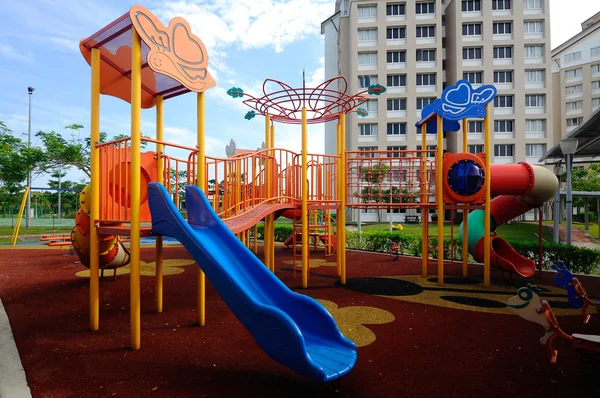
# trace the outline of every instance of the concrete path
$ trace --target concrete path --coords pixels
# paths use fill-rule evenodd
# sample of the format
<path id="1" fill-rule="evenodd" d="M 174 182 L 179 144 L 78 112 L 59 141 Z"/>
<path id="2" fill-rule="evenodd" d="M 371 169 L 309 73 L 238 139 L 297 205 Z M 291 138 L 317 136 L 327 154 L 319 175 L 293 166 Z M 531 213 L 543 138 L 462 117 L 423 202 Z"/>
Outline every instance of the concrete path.
<path id="1" fill-rule="evenodd" d="M 12 333 L 8 317 L 0 299 L 0 398 L 31 398 L 31 393 L 27 383 L 25 374 L 15 342 Z"/>
<path id="2" fill-rule="evenodd" d="M 588 234 L 579 228 L 573 227 L 572 230 L 572 238 L 571 240 L 573 245 L 593 249 L 600 250 L 600 244 L 596 242 L 596 240 Z M 559 231 L 559 238 L 562 243 L 566 242 L 566 226 L 560 226 Z M 550 231 L 554 228 L 550 227 Z"/>

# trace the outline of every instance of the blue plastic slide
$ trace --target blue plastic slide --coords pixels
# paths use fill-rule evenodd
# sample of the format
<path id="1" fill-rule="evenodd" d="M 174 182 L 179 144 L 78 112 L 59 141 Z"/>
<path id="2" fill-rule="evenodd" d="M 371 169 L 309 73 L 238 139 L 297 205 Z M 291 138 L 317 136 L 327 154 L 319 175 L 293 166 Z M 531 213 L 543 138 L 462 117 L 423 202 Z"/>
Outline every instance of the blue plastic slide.
<path id="1" fill-rule="evenodd" d="M 343 376 L 353 368 L 357 358 L 356 348 L 354 343 L 342 335 L 330 313 L 317 301 L 307 296 L 293 292 L 270 271 L 227 227 L 212 209 L 210 204 L 200 189 L 192 185 L 186 188 L 186 203 L 189 223 L 180 215 L 165 188 L 158 183 L 149 183 L 149 204 L 152 216 L 152 234 L 170 236 L 178 240 L 190 253 L 232 311 L 254 337 L 259 346 L 273 359 L 314 381 L 327 382 Z"/>

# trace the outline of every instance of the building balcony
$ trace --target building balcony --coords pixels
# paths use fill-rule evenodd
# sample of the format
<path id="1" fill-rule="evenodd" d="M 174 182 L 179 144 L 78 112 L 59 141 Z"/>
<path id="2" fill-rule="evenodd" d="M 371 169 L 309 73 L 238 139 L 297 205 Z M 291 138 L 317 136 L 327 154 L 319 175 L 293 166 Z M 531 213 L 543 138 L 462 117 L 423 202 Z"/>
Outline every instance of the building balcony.
<path id="1" fill-rule="evenodd" d="M 376 47 L 377 45 L 377 40 L 370 40 L 368 41 L 358 41 L 357 43 L 357 47 L 361 48 L 366 47 Z"/>
<path id="2" fill-rule="evenodd" d="M 515 161 L 514 156 L 494 156 L 493 159 L 493 164 L 510 164 L 515 163 Z"/>
<path id="3" fill-rule="evenodd" d="M 510 10 L 493 10 L 492 13 L 493 16 L 511 16 L 512 14 L 512 9 L 508 9 Z"/>
<path id="4" fill-rule="evenodd" d="M 508 41 L 513 40 L 513 35 L 511 34 L 493 34 L 493 40 L 496 41 Z"/>
<path id="5" fill-rule="evenodd" d="M 510 115 L 514 114 L 514 107 L 494 107 L 494 115 Z"/>
<path id="6" fill-rule="evenodd" d="M 526 15 L 530 15 L 543 14 L 544 12 L 543 8 L 524 8 L 523 10 L 523 14 Z"/>
<path id="7" fill-rule="evenodd" d="M 436 92 L 437 88 L 436 85 L 429 85 L 427 86 L 417 86 L 416 88 L 416 92 L 420 93 L 429 92 Z"/>
<path id="8" fill-rule="evenodd" d="M 406 19 L 406 15 L 399 15 L 395 16 L 386 16 L 386 21 L 391 23 L 396 22 L 405 21 Z"/>
<path id="9" fill-rule="evenodd" d="M 525 40 L 536 39 L 543 39 L 544 37 L 544 33 L 542 32 L 537 32 L 533 33 L 526 33 L 524 34 L 524 38 Z"/>
<path id="10" fill-rule="evenodd" d="M 513 58 L 495 58 L 493 62 L 494 65 L 512 65 L 513 63 Z"/>
<path id="11" fill-rule="evenodd" d="M 462 41 L 465 42 L 482 41 L 482 35 L 463 35 L 462 37 Z"/>
<path id="12" fill-rule="evenodd" d="M 472 132 L 474 133 L 469 132 L 468 135 L 469 140 L 482 140 L 484 137 L 482 132 Z"/>
<path id="13" fill-rule="evenodd" d="M 424 37 L 426 38 L 420 37 L 422 38 L 416 38 L 416 44 L 422 45 L 425 44 L 435 44 L 436 42 L 436 38 L 434 37 Z"/>
<path id="14" fill-rule="evenodd" d="M 581 109 L 577 109 L 567 110 L 565 114 L 568 116 L 577 115 L 582 114 L 583 112 L 583 108 L 579 108 Z"/>
<path id="15" fill-rule="evenodd" d="M 429 61 L 425 62 L 421 61 L 417 61 L 419 62 L 416 62 L 416 68 L 423 68 L 421 69 L 428 68 L 436 68 L 437 64 L 436 65 L 436 61 Z"/>
<path id="16" fill-rule="evenodd" d="M 406 69 L 407 65 L 406 66 L 406 62 L 398 62 L 396 63 L 387 63 L 386 65 L 388 70 L 393 70 Z"/>
<path id="17" fill-rule="evenodd" d="M 377 23 L 377 17 L 363 17 L 361 18 L 357 18 L 357 22 L 358 24 L 373 23 Z"/>
<path id="18" fill-rule="evenodd" d="M 387 93 L 391 94 L 400 93 L 405 93 L 406 91 L 406 86 L 394 86 L 390 87 L 387 87 Z"/>
<path id="19" fill-rule="evenodd" d="M 358 142 L 376 142 L 378 137 L 376 136 L 378 135 L 370 135 L 360 136 L 359 134 L 358 138 Z"/>
<path id="20" fill-rule="evenodd" d="M 494 83 L 494 86 L 499 90 L 509 90 L 514 88 L 513 82 L 509 82 L 507 83 Z"/>
<path id="21" fill-rule="evenodd" d="M 403 39 L 387 39 L 386 41 L 386 45 L 389 46 L 399 46 L 406 45 L 406 40 L 405 38 Z"/>
<path id="22" fill-rule="evenodd" d="M 525 85 L 525 89 L 541 89 L 545 88 L 545 83 L 543 82 L 526 82 Z"/>
<path id="23" fill-rule="evenodd" d="M 462 14 L 462 18 L 468 19 L 469 18 L 481 17 L 482 15 L 482 11 L 463 11 Z"/>
<path id="24" fill-rule="evenodd" d="M 540 106 L 542 107 L 526 107 L 525 109 L 525 113 L 528 114 L 544 114 L 545 112 L 545 106 Z"/>
<path id="25" fill-rule="evenodd" d="M 494 132 L 494 134 L 493 138 L 497 140 L 508 139 L 514 139 L 514 132 Z"/>
<path id="26" fill-rule="evenodd" d="M 399 111 L 387 111 L 387 117 L 390 118 L 406 118 L 407 114 L 406 110 L 401 110 Z"/>
<path id="27" fill-rule="evenodd" d="M 472 59 L 464 60 L 463 58 L 463 67 L 468 67 L 479 66 L 483 65 L 483 63 L 482 59 Z"/>
<path id="28" fill-rule="evenodd" d="M 423 20 L 434 19 L 436 18 L 436 14 L 434 13 L 430 13 L 428 14 L 416 14 L 415 19 L 418 20 Z"/>
<path id="29" fill-rule="evenodd" d="M 358 71 L 364 71 L 377 70 L 378 66 L 377 64 L 364 64 L 362 65 L 358 65 Z"/>
<path id="30" fill-rule="evenodd" d="M 407 135 L 405 134 L 389 134 L 386 136 L 388 142 L 393 142 L 406 141 L 407 139 Z"/>
<path id="31" fill-rule="evenodd" d="M 531 57 L 527 58 L 524 58 L 524 63 L 527 64 L 543 64 L 544 62 L 544 58 L 542 57 Z"/>
<path id="32" fill-rule="evenodd" d="M 525 158 L 525 162 L 531 164 L 540 164 L 539 159 L 541 157 L 533 156 L 528 156 Z"/>
<path id="33" fill-rule="evenodd" d="M 530 139 L 545 139 L 546 137 L 546 132 L 542 131 L 526 131 L 525 136 L 525 138 Z"/>

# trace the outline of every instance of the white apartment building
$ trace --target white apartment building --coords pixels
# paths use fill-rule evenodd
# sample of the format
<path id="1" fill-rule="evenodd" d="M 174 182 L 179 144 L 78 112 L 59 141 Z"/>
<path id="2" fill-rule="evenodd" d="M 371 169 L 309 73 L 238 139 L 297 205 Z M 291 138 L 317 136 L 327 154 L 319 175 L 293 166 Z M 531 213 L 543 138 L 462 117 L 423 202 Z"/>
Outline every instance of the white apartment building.
<path id="1" fill-rule="evenodd" d="M 600 107 L 600 12 L 582 23 L 582 31 L 553 50 L 551 54 L 552 62 L 552 72 L 553 100 L 552 105 L 553 113 L 554 143 L 558 143 L 562 138 L 580 125 L 596 110 Z"/>
<path id="2" fill-rule="evenodd" d="M 535 163 L 553 145 L 553 135 L 551 115 L 552 94 L 551 87 L 549 0 L 450 0 L 445 10 L 446 52 L 446 80 L 449 85 L 461 79 L 469 80 L 474 86 L 491 83 L 499 90 L 493 108 L 492 142 L 494 146 L 494 163 L 514 163 L 520 161 Z M 483 121 L 469 121 L 469 151 L 476 153 L 483 149 Z M 462 134 L 449 134 L 448 149 L 452 152 L 460 152 L 462 148 Z"/>
<path id="3" fill-rule="evenodd" d="M 421 138 L 414 125 L 420 119 L 422 107 L 439 97 L 445 87 L 461 79 L 469 80 L 473 85 L 494 84 L 499 91 L 493 107 L 493 127 L 494 163 L 512 163 L 522 161 L 534 163 L 553 145 L 556 134 L 551 116 L 552 95 L 549 0 L 336 0 L 335 14 L 321 24 L 325 42 L 325 78 L 343 75 L 349 82 L 348 92 L 354 93 L 371 84 L 378 83 L 387 87 L 386 93 L 372 98 L 365 107 L 370 115 L 364 119 L 353 113 L 346 120 L 346 150 L 396 150 L 421 148 Z M 475 153 L 483 151 L 483 120 L 469 120 L 469 151 Z M 335 153 L 336 128 L 333 122 L 325 126 L 325 153 Z M 462 150 L 462 134 L 448 133 L 444 145 L 451 153 Z M 427 149 L 436 149 L 437 137 L 431 134 Z"/>

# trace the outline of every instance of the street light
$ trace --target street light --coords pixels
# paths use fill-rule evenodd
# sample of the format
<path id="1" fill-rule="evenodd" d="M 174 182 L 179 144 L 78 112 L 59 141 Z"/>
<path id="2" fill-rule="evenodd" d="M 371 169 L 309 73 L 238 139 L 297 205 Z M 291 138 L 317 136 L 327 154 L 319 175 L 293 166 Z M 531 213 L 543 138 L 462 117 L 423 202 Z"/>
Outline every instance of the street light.
<path id="1" fill-rule="evenodd" d="M 562 169 L 560 161 L 554 165 L 554 173 L 558 180 L 558 188 L 555 195 L 554 208 L 554 220 L 553 239 L 554 243 L 559 243 L 559 238 L 560 216 L 560 190 Z"/>
<path id="2" fill-rule="evenodd" d="M 31 200 L 31 170 L 29 170 L 27 177 L 27 184 L 28 190 L 26 212 L 26 227 L 30 227 Z M 29 106 L 28 129 L 28 148 L 32 147 L 31 146 L 31 103 L 32 95 L 35 89 L 32 87 L 28 87 L 29 101 Z"/>
<path id="3" fill-rule="evenodd" d="M 562 153 L 565 155 L 567 179 L 566 186 L 566 206 L 567 210 L 566 219 L 566 244 L 571 246 L 572 230 L 572 184 L 571 180 L 573 157 L 577 149 L 578 143 L 578 139 L 572 138 L 564 139 L 559 142 Z"/>

